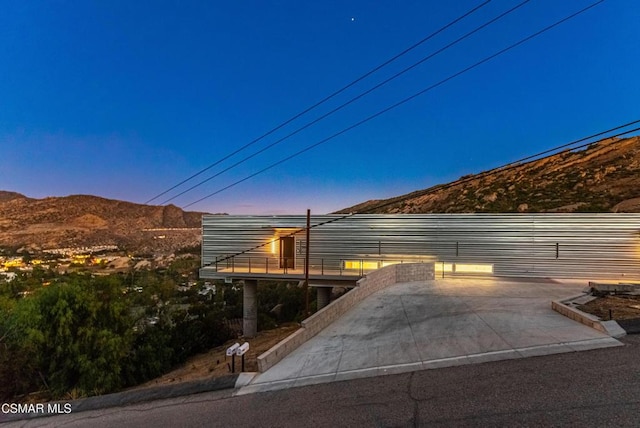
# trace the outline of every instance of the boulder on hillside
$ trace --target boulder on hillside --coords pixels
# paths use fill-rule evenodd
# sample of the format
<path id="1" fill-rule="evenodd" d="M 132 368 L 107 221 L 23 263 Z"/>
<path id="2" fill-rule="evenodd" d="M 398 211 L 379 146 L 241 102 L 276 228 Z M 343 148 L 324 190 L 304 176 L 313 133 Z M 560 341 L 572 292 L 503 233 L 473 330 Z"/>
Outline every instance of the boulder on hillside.
<path id="1" fill-rule="evenodd" d="M 625 200 L 619 203 L 612 207 L 611 211 L 616 213 L 618 212 L 622 212 L 635 213 L 640 212 L 640 197 L 638 198 L 634 198 Z"/>

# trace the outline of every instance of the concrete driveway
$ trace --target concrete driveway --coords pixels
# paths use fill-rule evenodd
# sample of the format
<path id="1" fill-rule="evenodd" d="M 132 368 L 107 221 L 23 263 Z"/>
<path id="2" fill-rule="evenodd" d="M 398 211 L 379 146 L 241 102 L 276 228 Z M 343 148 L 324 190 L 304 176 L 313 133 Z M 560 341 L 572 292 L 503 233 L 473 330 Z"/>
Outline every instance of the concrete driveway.
<path id="1" fill-rule="evenodd" d="M 369 297 L 273 367 L 253 380 L 251 384 L 240 390 L 240 394 L 356 378 L 449 366 L 577 351 L 622 345 L 618 340 L 564 317 L 551 309 L 551 300 L 577 295 L 586 287 L 586 281 L 519 280 L 511 279 L 454 279 L 397 284 Z"/>

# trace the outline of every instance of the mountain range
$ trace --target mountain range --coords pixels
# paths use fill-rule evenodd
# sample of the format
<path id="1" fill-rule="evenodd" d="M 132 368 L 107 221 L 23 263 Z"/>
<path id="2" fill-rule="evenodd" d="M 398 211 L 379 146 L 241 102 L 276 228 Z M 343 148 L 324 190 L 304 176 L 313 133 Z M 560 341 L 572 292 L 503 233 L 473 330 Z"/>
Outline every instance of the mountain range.
<path id="1" fill-rule="evenodd" d="M 198 245 L 200 238 L 202 213 L 184 211 L 174 205 L 160 206 L 145 205 L 87 195 L 75 195 L 63 197 L 49 197 L 41 199 L 34 199 L 15 192 L 0 191 L 0 247 L 42 249 L 87 247 L 108 245 L 141 252 L 171 252 L 183 247 Z"/>

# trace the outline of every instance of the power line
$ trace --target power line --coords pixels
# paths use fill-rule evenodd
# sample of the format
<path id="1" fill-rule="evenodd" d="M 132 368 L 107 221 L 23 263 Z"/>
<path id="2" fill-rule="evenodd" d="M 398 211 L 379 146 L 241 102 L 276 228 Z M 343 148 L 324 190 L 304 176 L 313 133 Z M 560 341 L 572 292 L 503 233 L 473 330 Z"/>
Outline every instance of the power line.
<path id="1" fill-rule="evenodd" d="M 338 132 L 274 163 L 262 169 L 201 198 L 195 201 L 183 206 L 183 208 L 187 208 L 193 205 L 218 194 L 246 181 L 275 167 L 304 153 L 333 139 L 366 123 L 373 119 L 410 101 L 479 66 L 501 55 L 534 38 L 583 13 L 606 0 L 600 0 L 584 8 L 532 34 L 509 46 L 483 59 L 412 95 L 373 114 Z"/>
<path id="2" fill-rule="evenodd" d="M 549 158 L 558 155 L 558 150 L 566 148 L 585 141 L 590 140 L 635 124 L 640 123 L 640 119 L 605 130 L 544 151 L 506 164 L 495 168 L 489 171 L 483 172 L 470 177 L 445 184 L 441 184 L 405 195 L 399 196 L 372 206 L 361 212 L 351 212 L 342 216 L 324 221 L 310 226 L 311 229 L 335 222 L 344 220 L 357 214 L 363 214 L 372 213 L 377 210 L 400 202 L 408 197 L 414 198 L 423 196 L 463 184 L 473 180 L 481 179 L 535 162 L 540 160 Z M 227 256 L 217 261 L 218 263 L 249 252 L 269 245 L 279 240 L 281 236 L 265 243 L 257 245 L 246 250 Z M 614 138 L 629 134 L 640 130 L 639 127 L 605 137 L 606 138 Z M 282 237 L 289 237 L 306 230 L 306 226 L 294 231 Z M 575 150 L 586 147 L 594 143 L 593 141 L 571 148 Z M 537 156 L 551 152 L 556 152 L 543 157 Z M 529 162 L 520 163 L 525 160 Z"/>
<path id="3" fill-rule="evenodd" d="M 212 176 L 199 182 L 183 191 L 166 200 L 160 204 L 163 205 L 185 194 L 211 180 L 234 168 L 282 142 L 326 118 L 383 86 L 392 81 L 421 64 L 429 60 L 483 29 L 515 11 L 531 0 L 524 0 L 524 1 L 481 25 L 450 43 L 421 59 L 413 64 L 390 77 L 375 85 L 371 88 L 324 114 L 298 128 L 294 131 L 233 164 Z"/>
<path id="4" fill-rule="evenodd" d="M 521 163 L 538 157 L 548 153 L 555 152 L 559 150 L 579 143 L 587 140 L 601 136 L 610 132 L 616 131 L 623 128 L 633 125 L 640 122 L 640 119 L 639 119 L 610 129 L 578 140 L 573 141 L 557 147 L 543 151 L 538 153 L 512 162 L 503 166 L 502 168 L 509 166 L 513 164 L 521 164 Z M 609 138 L 615 137 L 633 132 L 633 131 L 628 131 L 621 134 L 617 134 Z"/>
<path id="5" fill-rule="evenodd" d="M 534 162 L 556 156 L 561 153 L 557 150 L 573 145 L 633 124 L 639 123 L 640 119 L 636 121 L 587 137 L 548 150 L 540 153 L 556 152 L 539 158 L 539 154 L 526 157 L 521 160 L 512 162 L 485 172 L 478 173 L 470 177 L 460 179 L 449 183 L 436 185 L 426 189 L 395 197 L 369 208 L 362 212 L 356 212 L 360 214 L 371 213 L 382 208 L 398 203 L 407 198 L 416 198 L 464 184 L 470 181 L 481 179 L 500 173 L 524 166 Z M 615 138 L 635 132 L 640 130 L 640 126 L 633 129 L 606 137 L 607 138 Z M 590 142 L 572 148 L 572 150 L 577 150 L 589 146 L 595 142 Z M 529 160 L 523 163 L 522 160 Z"/>
<path id="6" fill-rule="evenodd" d="M 446 25 L 415 43 L 346 85 L 277 126 L 210 165 L 187 178 L 145 202 L 147 204 L 166 194 L 189 181 L 223 162 L 236 154 L 258 142 L 312 110 L 331 99 L 353 86 L 366 78 L 429 40 L 477 11 L 492 1 L 486 0 L 484 2 L 476 6 Z"/>
<path id="7" fill-rule="evenodd" d="M 222 259 L 216 260 L 216 262 L 221 262 L 263 247 L 268 246 L 275 242 L 279 241 L 281 238 L 294 236 L 294 235 L 307 229 L 308 228 L 304 227 L 291 232 L 286 235 L 280 236 L 265 243 L 257 245 L 244 251 L 223 257 Z M 342 220 L 349 217 L 353 215 L 353 213 L 349 213 L 340 217 L 324 221 L 320 223 L 310 226 L 309 229 L 311 229 Z"/>

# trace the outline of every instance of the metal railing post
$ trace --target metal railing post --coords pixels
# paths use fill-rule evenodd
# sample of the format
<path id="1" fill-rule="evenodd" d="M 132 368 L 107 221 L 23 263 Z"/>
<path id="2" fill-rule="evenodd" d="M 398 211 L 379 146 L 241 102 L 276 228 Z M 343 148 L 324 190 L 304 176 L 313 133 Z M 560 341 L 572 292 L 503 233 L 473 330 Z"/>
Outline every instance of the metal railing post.
<path id="1" fill-rule="evenodd" d="M 267 275 L 269 271 L 268 269 L 269 259 L 267 256 L 265 259 L 265 272 Z"/>
<path id="2" fill-rule="evenodd" d="M 249 257 L 248 268 L 250 274 L 251 272 L 252 267 L 251 264 L 251 257 Z"/>

